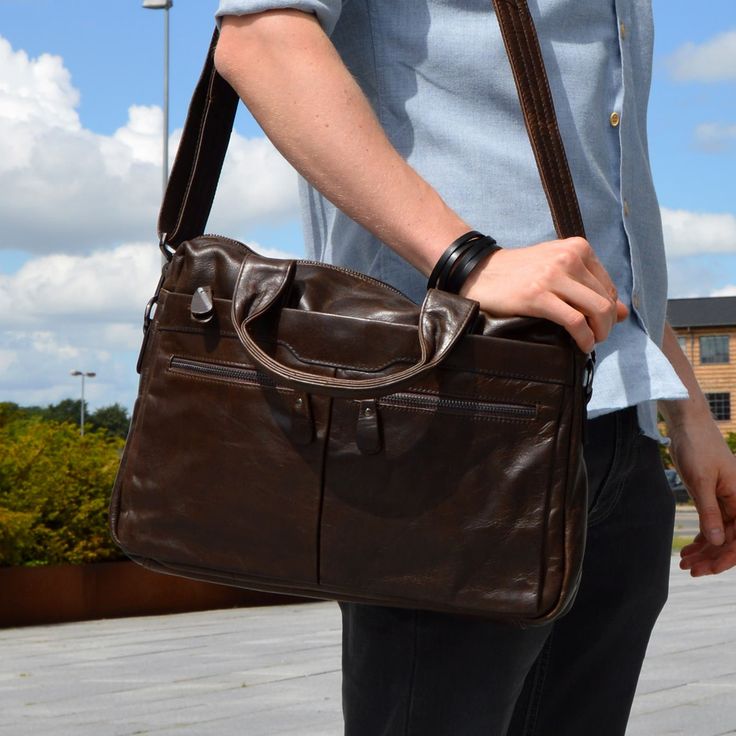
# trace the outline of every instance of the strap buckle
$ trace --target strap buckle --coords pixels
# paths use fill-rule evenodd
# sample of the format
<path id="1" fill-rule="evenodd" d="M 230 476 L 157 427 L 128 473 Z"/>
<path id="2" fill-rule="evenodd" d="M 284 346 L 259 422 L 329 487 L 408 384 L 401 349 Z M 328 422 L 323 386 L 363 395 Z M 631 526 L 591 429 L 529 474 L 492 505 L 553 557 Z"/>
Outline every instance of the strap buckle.
<path id="1" fill-rule="evenodd" d="M 167 262 L 171 261 L 176 250 L 176 249 L 172 247 L 166 243 L 167 233 L 161 233 L 159 243 L 159 248 Z"/>

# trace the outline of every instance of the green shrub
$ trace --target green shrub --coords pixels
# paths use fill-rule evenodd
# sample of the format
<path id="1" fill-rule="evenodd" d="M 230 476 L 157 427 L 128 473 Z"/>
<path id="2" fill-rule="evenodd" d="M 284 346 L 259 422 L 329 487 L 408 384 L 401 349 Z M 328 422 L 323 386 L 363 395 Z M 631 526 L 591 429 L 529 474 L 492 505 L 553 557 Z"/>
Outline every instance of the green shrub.
<path id="1" fill-rule="evenodd" d="M 123 440 L 104 431 L 90 431 L 80 438 L 79 429 L 72 424 L 45 420 L 39 416 L 12 420 L 0 428 L 0 565 L 41 565 L 63 563 L 77 563 L 120 558 L 124 556 L 113 543 L 108 532 L 108 505 L 110 493 L 119 463 Z"/>

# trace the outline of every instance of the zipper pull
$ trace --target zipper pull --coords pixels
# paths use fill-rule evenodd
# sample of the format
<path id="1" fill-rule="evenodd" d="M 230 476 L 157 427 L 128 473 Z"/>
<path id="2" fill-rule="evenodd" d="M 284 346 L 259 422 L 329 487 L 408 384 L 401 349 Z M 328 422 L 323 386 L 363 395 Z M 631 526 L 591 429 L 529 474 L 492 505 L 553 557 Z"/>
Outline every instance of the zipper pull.
<path id="1" fill-rule="evenodd" d="M 296 392 L 292 401 L 291 422 L 291 437 L 295 443 L 305 445 L 311 443 L 314 436 L 314 426 L 309 396 L 306 392 Z"/>
<path id="2" fill-rule="evenodd" d="M 356 443 L 361 452 L 365 454 L 377 454 L 382 448 L 381 428 L 379 418 L 377 401 L 373 398 L 358 401 L 358 415 L 356 427 Z"/>

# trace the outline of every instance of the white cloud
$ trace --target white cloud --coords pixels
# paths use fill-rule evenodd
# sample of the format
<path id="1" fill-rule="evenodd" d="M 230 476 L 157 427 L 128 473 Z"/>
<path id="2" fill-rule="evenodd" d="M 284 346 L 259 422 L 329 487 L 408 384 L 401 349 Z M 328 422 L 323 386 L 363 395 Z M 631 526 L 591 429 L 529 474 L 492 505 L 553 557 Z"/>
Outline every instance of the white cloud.
<path id="1" fill-rule="evenodd" d="M 725 213 L 702 213 L 662 208 L 662 219 L 667 256 L 671 258 L 708 253 L 736 253 L 736 215 Z"/>
<path id="2" fill-rule="evenodd" d="M 98 374 L 90 385 L 89 401 L 95 405 L 118 403 L 131 406 L 136 393 L 138 378 L 134 368 L 142 337 L 142 322 L 144 306 L 154 291 L 160 275 L 160 251 L 151 243 L 129 243 L 107 250 L 97 250 L 88 255 L 53 254 L 32 258 L 13 275 L 0 275 L 0 399 L 25 404 L 53 402 L 76 394 L 78 388 L 69 376 L 69 370 L 93 370 Z M 251 243 L 252 250 L 271 257 L 292 258 L 293 254 Z"/>
<path id="3" fill-rule="evenodd" d="M 698 147 L 708 152 L 721 152 L 727 150 L 732 143 L 736 142 L 736 124 L 730 125 L 715 123 L 704 123 L 697 126 L 695 130 L 695 142 Z"/>
<path id="4" fill-rule="evenodd" d="M 736 285 L 731 284 L 714 290 L 708 296 L 717 297 L 732 296 L 736 296 Z"/>
<path id="5" fill-rule="evenodd" d="M 143 306 L 155 287 L 160 271 L 160 253 L 157 247 L 149 243 L 131 243 L 109 250 L 98 250 L 89 255 L 53 254 L 32 259 L 11 276 L 0 275 L 0 325 L 33 325 L 53 320 L 57 323 L 69 319 L 90 323 L 133 319 L 140 314 Z"/>
<path id="6" fill-rule="evenodd" d="M 736 80 L 736 28 L 719 34 L 701 44 L 689 42 L 680 47 L 668 58 L 667 63 L 674 79 L 678 81 L 689 81 L 714 82 Z"/>
<path id="7" fill-rule="evenodd" d="M 125 125 L 110 136 L 99 135 L 82 127 L 76 109 L 81 99 L 61 58 L 45 54 L 31 60 L 24 51 L 16 51 L 0 36 L 0 192 L 0 220 L 3 224 L 0 248 L 43 253 L 63 251 L 81 253 L 97 247 L 144 239 L 155 240 L 161 181 L 160 162 L 162 115 L 160 108 L 131 105 Z M 245 232 L 250 224 L 267 221 L 274 222 L 295 218 L 299 212 L 295 172 L 265 138 L 247 139 L 233 134 L 208 230 L 227 233 Z M 176 131 L 169 140 L 172 161 L 182 132 Z"/>

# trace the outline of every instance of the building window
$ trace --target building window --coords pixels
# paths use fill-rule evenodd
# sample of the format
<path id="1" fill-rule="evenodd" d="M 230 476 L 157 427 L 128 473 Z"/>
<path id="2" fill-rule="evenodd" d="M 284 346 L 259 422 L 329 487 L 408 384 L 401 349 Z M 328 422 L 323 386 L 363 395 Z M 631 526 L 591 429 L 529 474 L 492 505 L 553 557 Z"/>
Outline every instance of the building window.
<path id="1" fill-rule="evenodd" d="M 731 418 L 730 397 L 730 393 L 723 392 L 725 393 L 706 393 L 705 395 L 707 399 L 714 418 L 719 421 L 729 421 Z"/>
<path id="2" fill-rule="evenodd" d="M 729 335 L 711 335 L 709 336 L 702 336 L 699 338 L 701 363 L 706 364 L 729 363 Z"/>
<path id="3" fill-rule="evenodd" d="M 677 339 L 679 345 L 683 352 L 686 350 L 687 344 L 687 338 L 683 336 L 678 336 Z"/>

